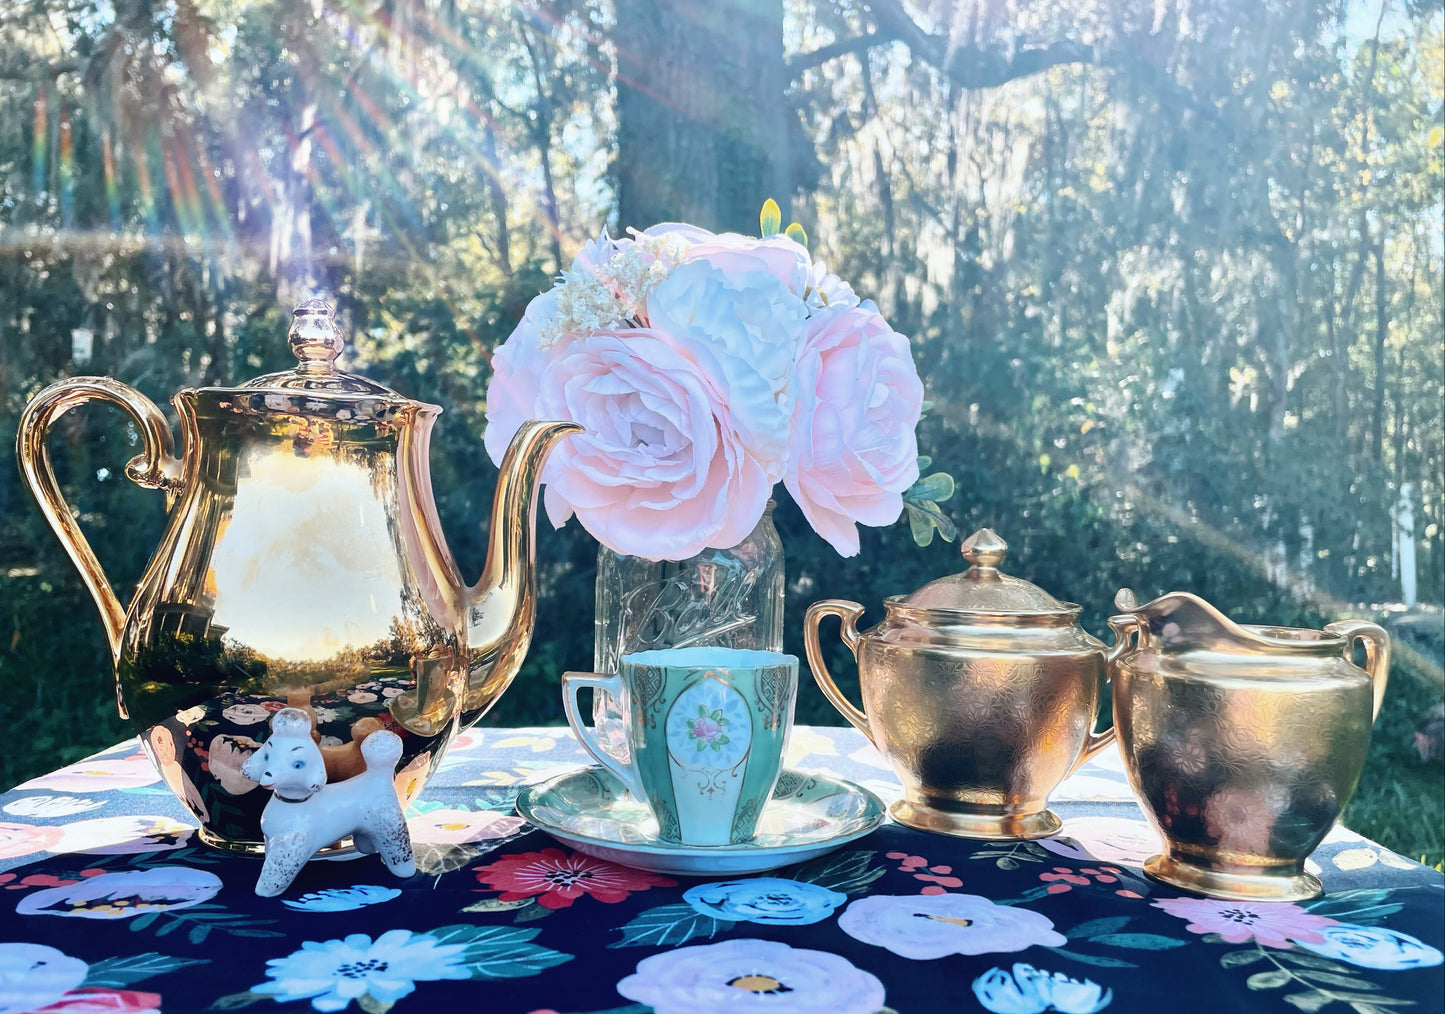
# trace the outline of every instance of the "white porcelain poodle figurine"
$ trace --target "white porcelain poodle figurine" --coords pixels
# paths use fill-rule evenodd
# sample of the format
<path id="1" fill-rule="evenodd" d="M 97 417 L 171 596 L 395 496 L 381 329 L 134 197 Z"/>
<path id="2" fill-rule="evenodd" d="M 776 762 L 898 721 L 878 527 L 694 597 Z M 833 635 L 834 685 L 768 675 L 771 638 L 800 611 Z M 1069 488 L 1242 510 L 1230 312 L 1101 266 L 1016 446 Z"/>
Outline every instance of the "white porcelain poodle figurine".
<path id="1" fill-rule="evenodd" d="M 260 897 L 281 895 L 315 852 L 350 834 L 361 853 L 379 853 L 388 870 L 400 877 L 411 877 L 416 870 L 407 826 L 393 783 L 393 773 L 401 755 L 401 739 L 385 729 L 368 735 L 360 746 L 366 769 L 343 781 L 328 785 L 323 754 L 312 737 L 311 719 L 302 709 L 286 708 L 276 712 L 271 721 L 272 736 L 243 763 L 243 775 L 274 791 L 262 814 L 261 827 L 266 844 L 264 865 L 255 890 Z"/>

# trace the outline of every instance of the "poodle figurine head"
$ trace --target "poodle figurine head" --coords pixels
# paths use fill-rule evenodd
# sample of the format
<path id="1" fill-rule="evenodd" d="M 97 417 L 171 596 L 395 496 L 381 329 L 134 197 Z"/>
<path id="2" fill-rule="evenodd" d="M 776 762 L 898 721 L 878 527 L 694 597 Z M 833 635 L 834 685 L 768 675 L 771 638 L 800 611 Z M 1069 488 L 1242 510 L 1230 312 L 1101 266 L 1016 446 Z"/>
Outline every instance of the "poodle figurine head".
<path id="1" fill-rule="evenodd" d="M 303 800 L 317 793 L 326 783 L 325 763 L 320 749 L 312 738 L 310 717 L 303 711 L 295 708 L 284 708 L 274 714 L 271 720 L 272 734 L 244 763 L 242 770 L 244 776 L 275 792 L 276 796 L 287 801 Z"/>

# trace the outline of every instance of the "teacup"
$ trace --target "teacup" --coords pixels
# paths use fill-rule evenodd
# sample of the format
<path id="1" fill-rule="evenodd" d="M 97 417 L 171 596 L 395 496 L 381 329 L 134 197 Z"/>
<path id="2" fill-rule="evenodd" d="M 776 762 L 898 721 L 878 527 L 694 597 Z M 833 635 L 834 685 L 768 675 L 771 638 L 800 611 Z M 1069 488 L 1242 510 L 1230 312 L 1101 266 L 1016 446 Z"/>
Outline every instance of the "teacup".
<path id="1" fill-rule="evenodd" d="M 798 658 L 778 652 L 706 646 L 641 652 L 622 656 L 617 675 L 570 672 L 563 675 L 564 708 L 569 723 L 584 748 L 654 812 L 662 840 L 695 846 L 718 846 L 746 842 L 753 837 L 761 810 L 776 785 L 793 722 L 797 690 Z M 583 719 L 577 693 L 585 686 L 612 694 L 618 702 L 630 750 L 626 764 L 607 753 Z"/>

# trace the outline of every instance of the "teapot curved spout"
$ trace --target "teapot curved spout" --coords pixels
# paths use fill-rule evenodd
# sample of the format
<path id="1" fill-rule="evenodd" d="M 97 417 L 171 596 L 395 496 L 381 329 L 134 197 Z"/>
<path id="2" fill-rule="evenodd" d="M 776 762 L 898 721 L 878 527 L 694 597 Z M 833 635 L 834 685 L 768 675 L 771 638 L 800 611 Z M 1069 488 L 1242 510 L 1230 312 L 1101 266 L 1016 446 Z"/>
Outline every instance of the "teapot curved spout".
<path id="1" fill-rule="evenodd" d="M 503 458 L 494 494 L 486 562 L 479 580 L 468 592 L 467 630 L 468 636 L 467 683 L 461 709 L 461 728 L 467 728 L 484 714 L 514 679 L 529 646 L 535 619 L 535 540 L 537 493 L 542 467 L 554 447 L 564 437 L 584 430 L 577 423 L 530 421 L 517 430 Z"/>

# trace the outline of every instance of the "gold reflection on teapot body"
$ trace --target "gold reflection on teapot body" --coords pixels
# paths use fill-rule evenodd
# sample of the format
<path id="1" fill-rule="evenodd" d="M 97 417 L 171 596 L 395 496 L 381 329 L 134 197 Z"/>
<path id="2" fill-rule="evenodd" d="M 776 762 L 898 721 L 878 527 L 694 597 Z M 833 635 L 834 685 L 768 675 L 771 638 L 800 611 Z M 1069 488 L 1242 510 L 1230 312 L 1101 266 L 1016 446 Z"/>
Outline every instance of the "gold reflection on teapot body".
<path id="1" fill-rule="evenodd" d="M 440 534 L 429 476 L 429 433 L 440 410 L 331 367 L 341 342 L 324 304 L 316 300 L 297 309 L 291 333 L 299 367 L 231 389 L 182 390 L 174 397 L 183 435 L 184 458 L 172 458 L 169 429 L 158 409 L 140 394 L 108 378 L 77 378 L 47 388 L 25 410 L 17 444 L 23 474 L 96 599 L 115 655 L 119 702 L 172 787 L 201 822 L 203 840 L 223 848 L 259 849 L 259 815 L 266 799 L 238 769 L 274 711 L 297 693 L 312 706 L 324 748 L 380 721 L 404 739 L 397 781 L 402 796 L 414 795 L 456 730 L 476 720 L 508 686 L 525 653 L 532 630 L 534 493 L 541 466 L 554 442 L 578 428 L 570 424 L 530 423 L 518 432 L 499 471 L 485 572 L 474 587 L 464 584 Z M 59 494 L 43 442 L 54 417 L 97 397 L 120 405 L 140 423 L 147 450 L 126 468 L 133 480 L 166 491 L 171 520 L 124 613 Z"/>
<path id="2" fill-rule="evenodd" d="M 1304 861 L 1330 830 L 1358 783 L 1388 668 L 1388 642 L 1381 628 L 1367 623 L 1330 624 L 1323 631 L 1235 625 L 1197 597 L 1174 592 L 1142 607 L 1121 592 L 1120 605 L 1135 610 L 1110 619 L 1122 647 L 1113 670 L 1115 723 L 1130 783 L 1166 842 L 1166 851 L 1145 864 L 1147 872 L 1172 884 L 1222 898 L 1296 901 L 1320 893 L 1319 881 L 1303 870 Z M 1356 639 L 1366 641 L 1368 673 L 1346 657 Z"/>

